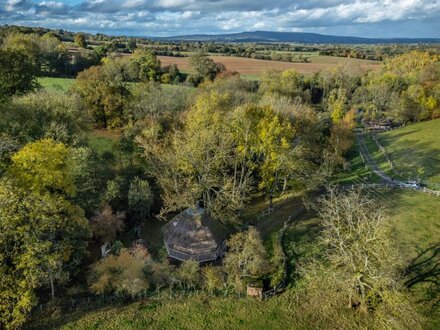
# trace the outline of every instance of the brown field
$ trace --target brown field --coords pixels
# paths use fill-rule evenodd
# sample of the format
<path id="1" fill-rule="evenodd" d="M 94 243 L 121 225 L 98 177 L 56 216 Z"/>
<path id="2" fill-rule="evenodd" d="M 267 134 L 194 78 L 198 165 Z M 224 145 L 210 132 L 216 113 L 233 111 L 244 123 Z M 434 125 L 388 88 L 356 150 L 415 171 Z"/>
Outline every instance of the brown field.
<path id="1" fill-rule="evenodd" d="M 310 75 L 330 67 L 336 67 L 340 65 L 347 64 L 360 67 L 362 70 L 377 69 L 381 67 L 380 62 L 327 56 L 318 56 L 310 58 L 311 63 L 296 63 L 262 60 L 238 57 L 220 56 L 209 56 L 215 61 L 224 64 L 229 71 L 236 71 L 243 75 L 257 76 L 269 69 L 283 70 L 294 69 L 306 75 Z M 183 71 L 189 71 L 189 63 L 187 57 L 180 57 L 158 56 L 163 65 L 175 64 Z"/>

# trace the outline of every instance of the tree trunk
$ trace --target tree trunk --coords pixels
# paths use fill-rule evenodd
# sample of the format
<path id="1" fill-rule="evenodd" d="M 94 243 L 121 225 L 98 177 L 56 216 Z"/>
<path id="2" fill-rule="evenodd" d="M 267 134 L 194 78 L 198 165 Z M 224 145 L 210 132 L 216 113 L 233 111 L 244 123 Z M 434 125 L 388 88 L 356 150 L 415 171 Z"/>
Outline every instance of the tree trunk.
<path id="1" fill-rule="evenodd" d="M 54 280 L 53 281 L 52 271 L 50 270 L 48 271 L 50 284 L 51 290 L 51 299 L 53 300 L 55 297 Z"/>
<path id="2" fill-rule="evenodd" d="M 285 177 L 284 180 L 283 187 L 282 191 L 284 192 L 286 190 L 287 186 L 287 177 Z"/>

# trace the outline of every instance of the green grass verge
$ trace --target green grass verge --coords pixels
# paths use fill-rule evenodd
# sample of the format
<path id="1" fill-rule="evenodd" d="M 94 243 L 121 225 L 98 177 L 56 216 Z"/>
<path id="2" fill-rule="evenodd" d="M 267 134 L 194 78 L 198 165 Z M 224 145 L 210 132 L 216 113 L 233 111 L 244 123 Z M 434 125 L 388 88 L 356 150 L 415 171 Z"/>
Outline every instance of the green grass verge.
<path id="1" fill-rule="evenodd" d="M 380 151 L 376 143 L 371 136 L 365 136 L 365 144 L 372 158 L 379 168 L 383 171 L 388 175 L 392 177 L 396 177 L 396 179 L 404 179 L 402 178 L 397 178 L 394 174 L 391 167 L 386 158 L 384 152 Z"/>
<path id="2" fill-rule="evenodd" d="M 241 74 L 240 77 L 246 80 L 257 81 L 259 81 L 261 79 L 261 75 L 259 74 Z"/>
<path id="3" fill-rule="evenodd" d="M 64 92 L 68 91 L 72 84 L 74 83 L 75 79 L 67 78 L 42 77 L 40 76 L 37 80 L 41 87 L 49 91 L 60 91 Z M 161 87 L 165 90 L 181 89 L 190 92 L 196 91 L 196 88 L 191 86 L 181 85 L 161 84 Z M 139 83 L 128 83 L 128 85 L 132 87 Z"/>

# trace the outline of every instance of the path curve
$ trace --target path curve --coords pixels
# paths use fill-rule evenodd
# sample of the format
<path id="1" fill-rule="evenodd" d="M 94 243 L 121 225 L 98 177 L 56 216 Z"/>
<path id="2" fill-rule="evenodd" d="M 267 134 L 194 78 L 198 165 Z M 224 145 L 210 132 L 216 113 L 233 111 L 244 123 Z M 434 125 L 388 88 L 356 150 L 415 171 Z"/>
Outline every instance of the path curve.
<path id="1" fill-rule="evenodd" d="M 359 148 L 360 151 L 366 163 L 374 172 L 376 174 L 380 177 L 387 183 L 393 185 L 406 186 L 407 184 L 400 181 L 394 179 L 388 175 L 382 170 L 381 170 L 371 156 L 365 143 L 364 134 L 362 133 L 357 133 L 356 136 L 358 142 Z"/>

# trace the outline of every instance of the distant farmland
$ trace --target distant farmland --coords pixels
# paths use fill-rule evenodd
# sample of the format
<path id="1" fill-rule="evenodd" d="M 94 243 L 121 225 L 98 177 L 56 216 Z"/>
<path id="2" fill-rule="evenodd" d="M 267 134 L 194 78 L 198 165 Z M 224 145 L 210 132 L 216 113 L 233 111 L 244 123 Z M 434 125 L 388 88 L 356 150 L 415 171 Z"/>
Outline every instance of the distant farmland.
<path id="1" fill-rule="evenodd" d="M 377 69 L 381 67 L 381 63 L 373 61 L 355 59 L 338 57 L 322 56 L 311 57 L 309 63 L 297 63 L 263 60 L 239 57 L 225 56 L 210 56 L 214 61 L 224 64 L 229 71 L 236 71 L 245 76 L 250 76 L 255 77 L 269 69 L 285 70 L 294 69 L 306 75 L 310 75 L 330 67 L 336 67 L 340 65 L 347 64 L 360 67 L 362 70 Z M 189 71 L 189 62 L 187 57 L 158 56 L 163 65 L 175 64 L 183 71 Z"/>

